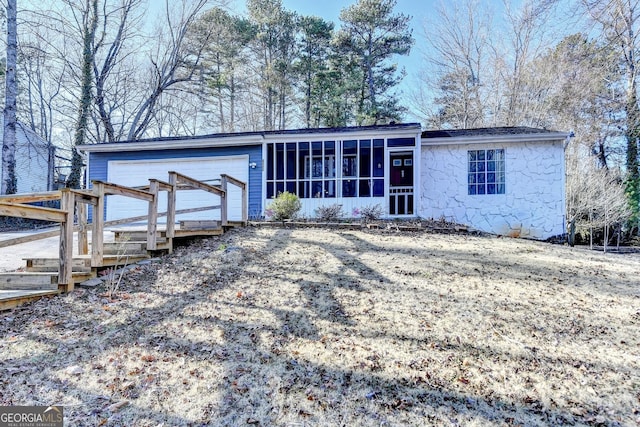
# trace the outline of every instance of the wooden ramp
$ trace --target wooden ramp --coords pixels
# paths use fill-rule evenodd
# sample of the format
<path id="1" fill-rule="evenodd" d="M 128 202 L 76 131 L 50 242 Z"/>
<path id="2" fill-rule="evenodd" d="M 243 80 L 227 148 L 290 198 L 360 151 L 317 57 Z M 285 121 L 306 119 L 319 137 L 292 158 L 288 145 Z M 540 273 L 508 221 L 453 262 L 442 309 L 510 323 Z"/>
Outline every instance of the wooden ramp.
<path id="1" fill-rule="evenodd" d="M 94 277 L 105 269 L 122 267 L 150 257 L 159 253 L 172 251 L 176 239 L 220 235 L 230 228 L 247 224 L 247 184 L 227 175 L 221 175 L 220 185 L 211 185 L 175 172 L 169 172 L 168 182 L 150 178 L 149 185 L 141 188 L 133 188 L 94 180 L 92 190 L 65 190 L 54 192 L 0 196 L 0 215 L 45 220 L 59 223 L 60 248 L 58 257 L 40 258 L 26 258 L 25 271 L 0 273 L 0 310 L 10 309 L 27 302 L 64 292 L 71 292 L 77 284 Z M 149 205 L 148 215 L 105 222 L 104 215 L 94 215 L 92 223 L 88 222 L 87 205 L 91 205 L 94 212 L 105 212 L 105 199 L 112 194 L 148 201 Z M 219 205 L 179 210 L 176 205 L 176 191 L 197 190 L 207 191 L 220 201 Z M 228 221 L 227 185 L 235 185 L 242 190 L 242 221 Z M 176 215 L 205 210 L 220 210 L 220 220 L 196 221 L 185 220 L 176 223 Z M 0 242 L 1 247 L 53 236 L 50 231 L 37 235 Z M 113 241 L 105 242 L 105 228 L 143 222 L 144 226 L 111 229 Z M 167 209 L 164 213 L 158 210 L 158 193 L 167 190 Z M 60 209 L 37 206 L 33 203 L 60 199 Z M 167 217 L 165 227 L 159 227 L 158 217 Z M 77 251 L 73 248 L 74 233 L 77 233 Z M 89 230 L 91 230 L 91 242 L 89 242 Z"/>
<path id="2" fill-rule="evenodd" d="M 0 310 L 6 310 L 11 309 L 28 302 L 34 301 L 43 297 L 57 295 L 59 291 L 55 290 L 0 290 Z"/>

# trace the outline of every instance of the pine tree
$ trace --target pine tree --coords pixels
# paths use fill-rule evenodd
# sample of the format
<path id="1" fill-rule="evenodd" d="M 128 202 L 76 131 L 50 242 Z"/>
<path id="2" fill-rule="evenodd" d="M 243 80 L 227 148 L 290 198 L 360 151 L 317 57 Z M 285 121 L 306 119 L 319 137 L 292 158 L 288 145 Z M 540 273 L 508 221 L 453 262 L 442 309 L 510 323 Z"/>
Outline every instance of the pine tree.
<path id="1" fill-rule="evenodd" d="M 411 18 L 407 15 L 393 13 L 397 0 L 359 0 L 358 3 L 343 10 L 340 15 L 342 26 L 338 34 L 337 41 L 342 50 L 350 52 L 357 61 L 361 70 L 361 78 L 358 97 L 356 124 L 376 124 L 386 121 L 399 119 L 403 111 L 396 96 L 391 90 L 399 84 L 403 76 L 403 72 L 398 72 L 396 64 L 389 61 L 394 55 L 408 55 L 414 42 L 409 24 Z"/>

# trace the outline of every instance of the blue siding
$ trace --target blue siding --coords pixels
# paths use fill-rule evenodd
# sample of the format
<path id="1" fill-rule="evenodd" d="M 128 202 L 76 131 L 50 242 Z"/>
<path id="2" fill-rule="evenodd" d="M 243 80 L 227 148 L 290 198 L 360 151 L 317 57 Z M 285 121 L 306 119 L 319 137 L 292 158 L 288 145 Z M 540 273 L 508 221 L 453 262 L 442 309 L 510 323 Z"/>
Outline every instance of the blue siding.
<path id="1" fill-rule="evenodd" d="M 249 218 L 262 213 L 262 145 L 243 146 L 214 148 L 191 149 L 157 150 L 132 151 L 89 153 L 89 181 L 98 180 L 107 181 L 108 161 L 137 160 L 158 160 L 176 158 L 186 158 L 207 157 L 228 156 L 249 155 L 249 163 L 255 162 L 258 166 L 253 169 L 249 168 L 248 199 Z M 124 143 L 123 149 L 127 147 Z"/>

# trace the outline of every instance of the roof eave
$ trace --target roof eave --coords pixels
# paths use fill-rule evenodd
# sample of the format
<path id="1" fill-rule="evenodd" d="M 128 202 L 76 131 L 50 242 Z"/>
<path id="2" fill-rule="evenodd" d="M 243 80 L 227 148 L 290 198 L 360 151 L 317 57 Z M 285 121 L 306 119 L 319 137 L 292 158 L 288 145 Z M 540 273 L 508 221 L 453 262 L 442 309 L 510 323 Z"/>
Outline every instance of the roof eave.
<path id="1" fill-rule="evenodd" d="M 310 140 L 365 138 L 386 137 L 415 135 L 420 136 L 421 128 L 419 124 L 410 124 L 405 126 L 391 129 L 378 128 L 364 129 L 355 128 L 338 130 L 329 130 L 325 132 L 288 132 L 230 136 L 217 136 L 192 138 L 183 138 L 139 141 L 93 144 L 85 144 L 77 146 L 78 150 L 85 152 L 117 152 L 122 151 L 161 150 L 222 147 L 234 146 L 259 145 L 266 141 L 288 142 L 293 141 Z"/>
<path id="2" fill-rule="evenodd" d="M 78 150 L 85 152 L 112 152 L 142 150 L 166 150 L 192 148 L 205 148 L 235 146 L 254 145 L 258 145 L 262 144 L 264 137 L 261 135 L 253 135 L 249 137 L 245 136 L 215 138 L 182 139 L 170 140 L 146 141 L 92 144 L 86 144 L 77 146 Z"/>
<path id="3" fill-rule="evenodd" d="M 494 143 L 507 143 L 516 142 L 520 143 L 529 142 L 542 142 L 557 141 L 566 139 L 571 134 L 564 132 L 549 132 L 545 133 L 531 133 L 521 134 L 499 135 L 464 136 L 452 137 L 422 138 L 421 145 L 425 146 L 436 145 L 450 145 L 471 144 Z"/>
<path id="4" fill-rule="evenodd" d="M 289 142 L 306 140 L 310 141 L 317 140 L 328 140 L 357 139 L 368 138 L 372 139 L 377 138 L 387 138 L 397 136 L 419 136 L 422 128 L 418 125 L 414 127 L 408 126 L 401 128 L 387 129 L 383 129 L 381 134 L 381 129 L 351 129 L 322 132 L 286 134 L 273 134 L 265 135 L 265 141 Z"/>

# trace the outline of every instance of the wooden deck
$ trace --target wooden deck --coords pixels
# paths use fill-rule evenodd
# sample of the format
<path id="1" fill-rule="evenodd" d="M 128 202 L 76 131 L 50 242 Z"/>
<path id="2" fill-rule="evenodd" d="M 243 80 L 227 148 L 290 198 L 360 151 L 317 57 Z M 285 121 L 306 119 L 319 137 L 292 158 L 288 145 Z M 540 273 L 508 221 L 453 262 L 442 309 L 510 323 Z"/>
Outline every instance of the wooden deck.
<path id="1" fill-rule="evenodd" d="M 0 273 L 0 310 L 10 309 L 24 303 L 63 292 L 71 292 L 78 283 L 97 276 L 102 269 L 121 267 L 147 258 L 160 252 L 172 252 L 175 239 L 220 235 L 230 228 L 247 225 L 247 184 L 227 175 L 221 175 L 220 185 L 214 186 L 175 172 L 169 172 L 168 182 L 150 178 L 149 185 L 141 188 L 132 188 L 94 180 L 92 190 L 64 190 L 55 192 L 0 196 L 0 215 L 46 220 L 59 223 L 59 257 L 26 258 L 26 271 Z M 88 222 L 87 205 L 93 206 L 94 212 L 104 212 L 105 200 L 110 195 L 124 196 L 147 201 L 149 205 L 148 215 L 106 222 L 103 215 L 96 215 L 92 223 Z M 180 210 L 176 204 L 176 191 L 193 189 L 204 190 L 219 198 L 220 205 Z M 242 221 L 228 221 L 227 185 L 235 185 L 242 190 Z M 205 210 L 220 210 L 220 220 L 176 222 L 176 215 Z M 39 236 L 33 235 L 1 242 L 3 247 L 50 237 L 56 232 L 49 230 Z M 145 222 L 145 227 L 113 229 L 113 242 L 105 242 L 105 228 L 137 222 Z M 47 208 L 30 204 L 49 200 L 60 200 L 60 209 Z M 159 212 L 158 195 L 162 191 L 168 192 L 166 212 Z M 167 217 L 166 226 L 159 226 L 158 217 Z M 74 251 L 74 232 L 77 237 L 77 249 Z M 89 229 L 92 239 L 89 243 Z"/>

